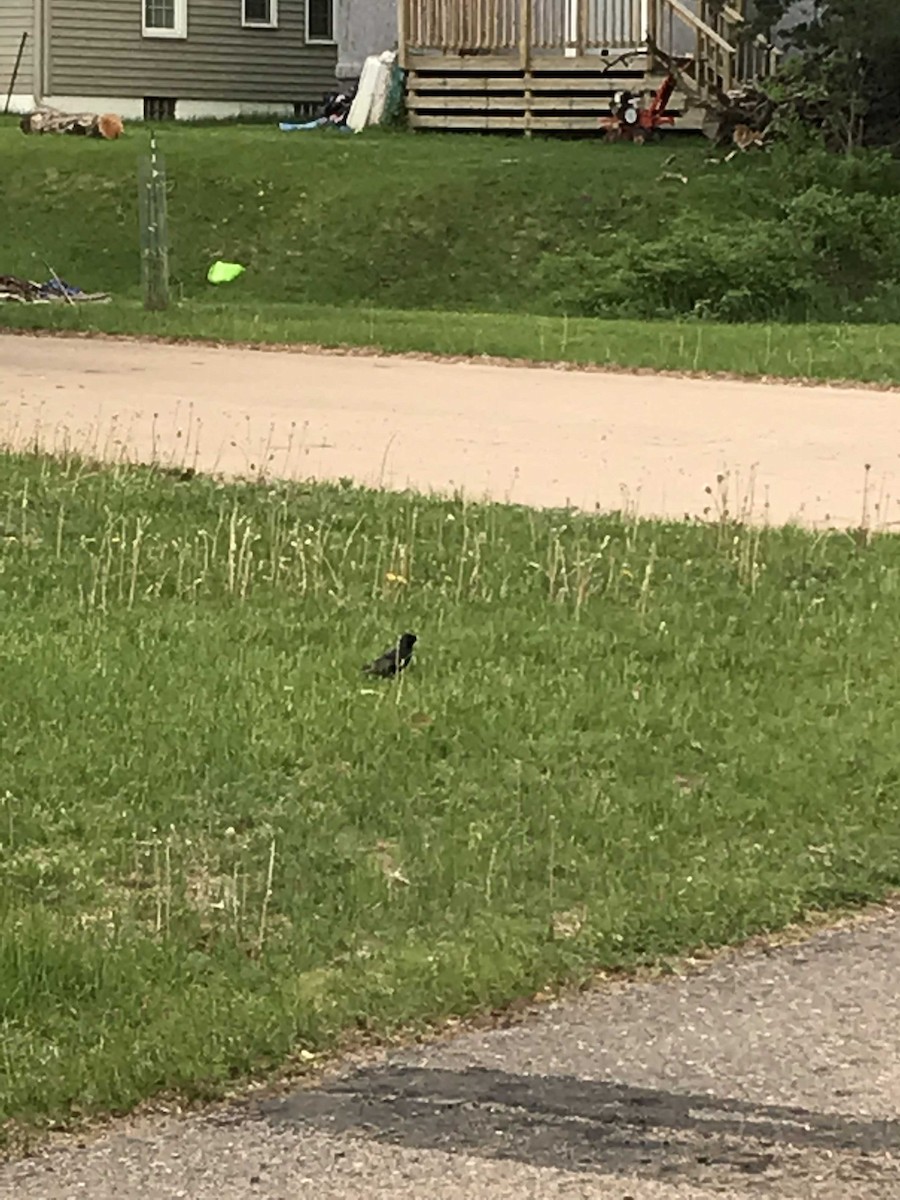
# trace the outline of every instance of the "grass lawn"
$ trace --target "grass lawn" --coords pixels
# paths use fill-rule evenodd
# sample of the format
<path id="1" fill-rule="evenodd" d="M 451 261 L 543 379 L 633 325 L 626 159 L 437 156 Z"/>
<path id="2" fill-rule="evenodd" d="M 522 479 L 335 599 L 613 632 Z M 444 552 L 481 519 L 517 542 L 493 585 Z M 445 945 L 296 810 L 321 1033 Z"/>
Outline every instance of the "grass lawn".
<path id="1" fill-rule="evenodd" d="M 533 270 L 540 258 L 576 246 L 599 247 L 610 233 L 628 231 L 654 237 L 677 214 L 703 207 L 711 219 L 734 220 L 736 213 L 766 210 L 783 184 L 766 162 L 734 161 L 725 168 L 706 162 L 710 147 L 704 139 L 634 149 L 598 143 L 370 132 L 357 137 L 312 133 L 283 134 L 274 125 L 164 126 L 157 130 L 168 173 L 172 276 L 176 294 L 195 299 L 214 292 L 206 282 L 207 266 L 219 256 L 246 264 L 247 274 L 222 292 L 231 301 L 448 310 L 553 312 L 552 300 Z M 139 295 L 138 157 L 147 153 L 149 131 L 137 124 L 117 143 L 62 137 L 24 137 L 14 122 L 0 124 L 0 210 L 14 217 L 0 222 L 0 272 L 46 278 L 48 262 L 61 276 L 89 290 L 106 290 L 125 298 Z M 687 175 L 689 182 L 657 181 L 663 162 L 675 153 L 670 169 Z"/>
<path id="2" fill-rule="evenodd" d="M 147 147 L 148 131 L 137 124 L 116 144 L 61 137 L 25 138 L 13 121 L 0 121 L 0 212 L 0 272 L 47 279 L 50 267 L 73 284 L 114 294 L 115 306 L 71 312 L 0 308 L 0 327 L 74 328 L 269 342 L 296 341 L 457 354 L 481 354 L 642 367 L 900 383 L 900 325 L 842 325 L 842 321 L 882 320 L 895 311 L 890 288 L 857 246 L 856 189 L 891 189 L 894 177 L 888 167 L 749 156 L 722 163 L 703 139 L 679 139 L 641 148 L 596 143 L 371 132 L 359 137 L 280 133 L 276 126 L 163 126 L 158 133 L 168 169 L 174 308 L 161 316 L 140 309 L 136 163 Z M 676 293 L 681 272 L 693 270 L 690 294 L 740 287 L 748 271 L 742 249 L 746 222 L 780 223 L 786 213 L 830 250 L 821 283 L 828 323 L 785 325 L 579 319 L 565 288 L 578 288 L 608 265 L 627 241 L 649 247 L 633 285 L 638 292 L 659 276 Z M 248 272 L 233 284 L 215 289 L 205 281 L 208 264 L 220 257 L 244 263 Z M 736 259 L 717 271 L 718 249 L 699 267 L 697 238 L 707 230 Z M 846 195 L 823 199 L 819 176 L 826 169 L 840 176 Z M 878 284 L 862 308 L 843 301 L 844 292 L 862 295 L 873 279 Z M 799 192 L 808 197 L 799 216 L 790 206 Z M 692 247 L 678 260 L 682 231 Z"/>
<path id="3" fill-rule="evenodd" d="M 889 666 L 900 635 L 900 541 L 698 524 L 671 525 L 317 486 L 233 484 L 12 454 L 0 459 L 0 570 L 4 611 L 0 641 L 0 710 L 4 740 L 0 794 L 0 1125 L 7 1137 L 99 1111 L 122 1110 L 167 1088 L 198 1097 L 336 1045 L 349 1030 L 383 1032 L 489 1006 L 602 966 L 631 965 L 778 927 L 806 910 L 873 899 L 900 882 L 900 746 L 895 731 L 900 682 Z M 366 680 L 358 667 L 407 627 L 421 638 L 413 665 L 397 684 Z"/>

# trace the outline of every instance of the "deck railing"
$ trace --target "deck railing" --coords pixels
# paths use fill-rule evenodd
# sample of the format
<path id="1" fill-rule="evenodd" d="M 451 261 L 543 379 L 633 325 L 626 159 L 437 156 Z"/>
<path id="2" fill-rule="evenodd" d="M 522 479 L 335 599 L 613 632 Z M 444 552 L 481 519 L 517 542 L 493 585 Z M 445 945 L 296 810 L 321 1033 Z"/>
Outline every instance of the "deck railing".
<path id="1" fill-rule="evenodd" d="M 405 47 L 412 51 L 431 51 L 446 54 L 462 54 L 480 51 L 501 54 L 505 51 L 519 51 L 521 0 L 400 0 L 401 30 L 405 23 Z"/>
<path id="2" fill-rule="evenodd" d="M 727 6 L 712 12 L 706 0 L 691 8 L 684 0 L 650 0 L 648 40 L 652 49 L 660 53 L 663 59 L 690 55 L 693 80 L 700 94 L 720 88 L 726 90 L 731 87 L 734 79 L 738 49 L 735 35 L 737 25 L 744 20 L 738 11 Z"/>
<path id="3" fill-rule="evenodd" d="M 577 54 L 592 50 L 640 47 L 643 39 L 642 0 L 399 0 L 401 45 L 408 52 L 430 51 L 446 55 L 498 54 L 528 51 Z"/>
<path id="4" fill-rule="evenodd" d="M 736 80 L 768 74 L 773 65 L 771 48 L 740 38 L 745 0 L 731 0 L 723 6 L 706 0 L 398 0 L 399 40 L 402 64 L 408 66 L 435 57 L 464 59 L 482 57 L 501 58 L 526 70 L 549 57 L 575 58 L 611 51 L 646 50 L 659 67 L 672 59 L 681 61 L 700 93 L 707 94 L 719 88 L 728 89 Z"/>

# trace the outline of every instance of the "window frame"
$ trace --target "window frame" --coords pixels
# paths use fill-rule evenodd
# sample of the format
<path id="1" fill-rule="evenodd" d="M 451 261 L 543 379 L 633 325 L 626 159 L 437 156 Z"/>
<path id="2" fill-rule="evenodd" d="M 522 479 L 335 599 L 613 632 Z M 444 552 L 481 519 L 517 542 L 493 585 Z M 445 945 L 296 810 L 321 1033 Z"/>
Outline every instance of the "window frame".
<path id="1" fill-rule="evenodd" d="M 175 40 L 186 40 L 188 32 L 188 0 L 174 0 L 173 6 L 174 16 L 174 24 L 171 29 L 157 26 L 148 26 L 146 22 L 148 0 L 140 0 L 141 6 L 141 33 L 143 38 L 152 39 Z"/>
<path id="2" fill-rule="evenodd" d="M 246 12 L 246 0 L 240 0 L 241 6 L 241 23 L 243 28 L 254 29 L 278 29 L 278 0 L 268 0 L 269 4 L 269 17 L 268 21 L 262 21 L 255 19 L 248 19 Z"/>
<path id="3" fill-rule="evenodd" d="M 326 37 L 312 36 L 310 32 L 309 22 L 310 12 L 310 5 L 309 0 L 307 0 L 304 6 L 305 10 L 305 42 L 308 45 L 327 45 L 332 46 L 336 44 L 337 0 L 330 0 L 331 12 L 331 37 Z"/>

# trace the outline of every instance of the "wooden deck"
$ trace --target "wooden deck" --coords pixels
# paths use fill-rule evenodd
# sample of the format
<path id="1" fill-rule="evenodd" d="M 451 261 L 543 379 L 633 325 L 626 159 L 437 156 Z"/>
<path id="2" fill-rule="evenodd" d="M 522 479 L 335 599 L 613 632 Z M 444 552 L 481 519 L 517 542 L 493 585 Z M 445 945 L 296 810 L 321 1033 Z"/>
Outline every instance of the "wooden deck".
<path id="1" fill-rule="evenodd" d="M 735 0 L 715 14 L 707 0 L 398 0 L 400 61 L 407 73 L 407 106 L 413 128 L 594 132 L 614 93 L 625 88 L 635 93 L 655 89 L 674 61 L 682 86 L 671 104 L 683 127 L 700 127 L 702 99 L 719 88 L 726 90 L 741 76 L 768 74 L 770 51 L 742 44 L 738 38 L 745 0 Z"/>

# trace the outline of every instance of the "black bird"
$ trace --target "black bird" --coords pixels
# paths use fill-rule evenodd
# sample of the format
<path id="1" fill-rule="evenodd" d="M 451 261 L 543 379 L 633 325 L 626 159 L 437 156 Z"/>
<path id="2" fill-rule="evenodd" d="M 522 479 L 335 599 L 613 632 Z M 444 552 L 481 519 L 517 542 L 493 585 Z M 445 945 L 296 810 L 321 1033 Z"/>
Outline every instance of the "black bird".
<path id="1" fill-rule="evenodd" d="M 417 638 L 415 634 L 408 632 L 404 632 L 395 644 L 385 651 L 381 656 L 362 668 L 365 673 L 384 678 L 391 678 L 407 667 L 411 659 Z"/>

